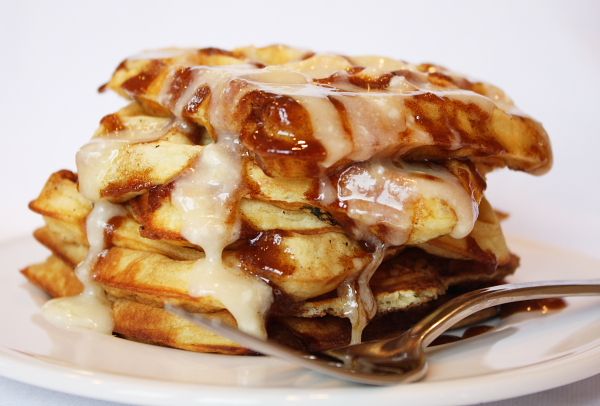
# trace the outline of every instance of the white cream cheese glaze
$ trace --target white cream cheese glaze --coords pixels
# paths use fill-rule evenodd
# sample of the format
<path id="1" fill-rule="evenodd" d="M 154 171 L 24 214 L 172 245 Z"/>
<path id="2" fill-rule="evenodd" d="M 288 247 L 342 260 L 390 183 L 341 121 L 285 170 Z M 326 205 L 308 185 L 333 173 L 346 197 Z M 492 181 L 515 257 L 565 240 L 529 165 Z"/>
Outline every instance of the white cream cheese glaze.
<path id="1" fill-rule="evenodd" d="M 126 215 L 124 208 L 104 200 L 100 200 L 94 203 L 94 207 L 86 221 L 86 230 L 90 247 L 85 259 L 76 267 L 75 274 L 84 287 L 83 292 L 77 296 L 52 299 L 45 304 L 42 309 L 43 316 L 53 324 L 63 328 L 78 327 L 83 327 L 107 334 L 112 334 L 114 323 L 111 311 L 111 307 L 103 289 L 97 282 L 93 281 L 91 273 L 99 257 L 105 249 L 105 230 L 110 219 L 116 216 Z"/>
<path id="2" fill-rule="evenodd" d="M 210 295 L 219 300 L 232 314 L 241 330 L 263 338 L 267 337 L 265 322 L 266 314 L 273 300 L 272 289 L 261 279 L 245 273 L 235 265 L 228 265 L 223 262 L 223 251 L 226 246 L 236 241 L 239 236 L 240 224 L 237 212 L 237 205 L 243 188 L 242 182 L 240 157 L 235 148 L 225 146 L 220 143 L 206 145 L 194 166 L 181 176 L 176 182 L 171 197 L 172 202 L 178 209 L 182 218 L 182 227 L 181 234 L 190 242 L 202 248 L 206 257 L 197 260 L 193 267 L 189 288 L 189 295 L 196 297 Z"/>

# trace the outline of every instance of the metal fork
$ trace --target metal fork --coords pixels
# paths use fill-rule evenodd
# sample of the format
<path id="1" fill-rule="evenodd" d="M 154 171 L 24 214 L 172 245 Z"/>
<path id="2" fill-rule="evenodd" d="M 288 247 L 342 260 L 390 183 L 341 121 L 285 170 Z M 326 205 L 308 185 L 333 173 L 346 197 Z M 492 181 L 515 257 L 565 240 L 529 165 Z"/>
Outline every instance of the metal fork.
<path id="1" fill-rule="evenodd" d="M 165 305 L 167 310 L 213 332 L 260 353 L 277 357 L 309 369 L 341 379 L 364 384 L 377 385 L 389 385 L 414 382 L 424 377 L 428 366 L 424 350 L 434 340 L 461 320 L 481 310 L 498 305 L 532 299 L 542 299 L 569 296 L 587 296 L 600 295 L 600 280 L 575 280 L 571 281 L 532 282 L 501 285 L 469 292 L 450 301 L 438 308 L 399 337 L 385 340 L 368 342 L 324 351 L 320 353 L 305 353 L 268 340 L 263 340 L 215 320 L 211 320 L 200 315 L 188 312 L 179 306 Z"/>

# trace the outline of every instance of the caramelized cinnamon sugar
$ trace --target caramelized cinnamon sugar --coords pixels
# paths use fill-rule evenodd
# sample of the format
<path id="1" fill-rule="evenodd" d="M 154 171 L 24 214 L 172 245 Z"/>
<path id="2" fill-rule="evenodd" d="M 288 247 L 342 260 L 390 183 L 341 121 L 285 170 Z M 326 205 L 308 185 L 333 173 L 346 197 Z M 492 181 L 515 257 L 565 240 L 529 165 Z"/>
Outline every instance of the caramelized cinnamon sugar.
<path id="1" fill-rule="evenodd" d="M 127 92 L 131 94 L 136 94 L 145 93 L 153 82 L 161 73 L 166 66 L 161 60 L 155 60 L 146 66 L 144 70 L 138 74 L 130 78 L 122 84 L 122 88 Z"/>
<path id="2" fill-rule="evenodd" d="M 101 120 L 100 124 L 104 126 L 107 132 L 114 132 L 121 131 L 126 129 L 126 127 L 122 122 L 117 114 L 110 114 L 106 116 Z"/>

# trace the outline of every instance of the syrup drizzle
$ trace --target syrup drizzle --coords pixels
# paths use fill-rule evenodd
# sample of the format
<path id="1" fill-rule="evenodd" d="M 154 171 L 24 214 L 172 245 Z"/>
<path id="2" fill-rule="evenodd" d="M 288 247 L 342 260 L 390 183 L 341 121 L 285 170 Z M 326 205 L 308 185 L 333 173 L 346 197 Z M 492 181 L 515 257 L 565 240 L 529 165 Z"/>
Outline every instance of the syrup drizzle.
<path id="1" fill-rule="evenodd" d="M 352 328 L 350 344 L 356 344 L 361 342 L 362 332 L 369 322 L 376 315 L 377 309 L 377 303 L 369 286 L 369 282 L 373 274 L 382 262 L 386 248 L 384 244 L 378 244 L 371 260 L 367 265 L 360 273 L 353 275 L 345 280 L 337 289 L 338 297 L 344 298 L 343 312 L 344 316 L 350 320 Z"/>

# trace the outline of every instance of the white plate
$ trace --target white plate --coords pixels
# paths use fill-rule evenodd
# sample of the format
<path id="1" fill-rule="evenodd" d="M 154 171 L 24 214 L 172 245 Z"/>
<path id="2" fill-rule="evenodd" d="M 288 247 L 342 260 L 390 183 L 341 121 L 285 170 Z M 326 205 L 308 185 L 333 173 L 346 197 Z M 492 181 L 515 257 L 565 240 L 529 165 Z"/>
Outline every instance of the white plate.
<path id="1" fill-rule="evenodd" d="M 73 394 L 118 402 L 151 405 L 200 404 L 204 405 L 243 404 L 277 405 L 288 404 L 342 404 L 346 405 L 389 404 L 392 400 L 413 405 L 462 405 L 510 398 L 560 386 L 600 373 L 600 297 L 570 298 L 566 309 L 546 314 L 521 313 L 504 320 L 493 332 L 460 342 L 437 347 L 429 352 L 431 367 L 425 380 L 415 384 L 390 387 L 372 387 L 350 384 L 304 370 L 269 357 L 247 357 L 200 354 L 136 343 L 88 331 L 61 330 L 50 325 L 40 316 L 39 309 L 48 296 L 28 283 L 17 271 L 26 265 L 43 259 L 47 253 L 31 238 L 25 237 L 0 244 L 0 299 L 0 374 L 19 381 Z M 600 275 L 600 262 L 564 250 L 510 238 L 510 246 L 522 257 L 522 267 L 512 281 L 596 278 Z"/>

